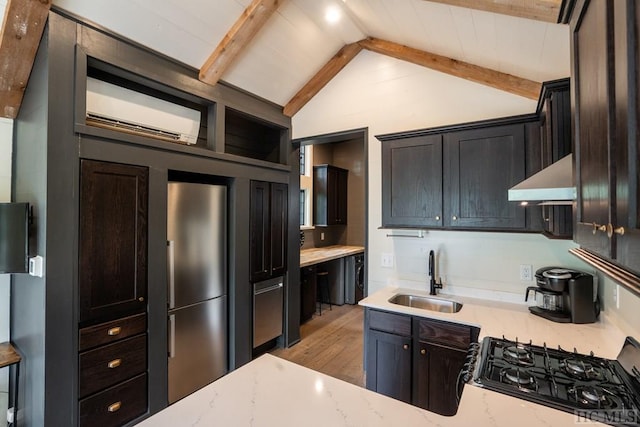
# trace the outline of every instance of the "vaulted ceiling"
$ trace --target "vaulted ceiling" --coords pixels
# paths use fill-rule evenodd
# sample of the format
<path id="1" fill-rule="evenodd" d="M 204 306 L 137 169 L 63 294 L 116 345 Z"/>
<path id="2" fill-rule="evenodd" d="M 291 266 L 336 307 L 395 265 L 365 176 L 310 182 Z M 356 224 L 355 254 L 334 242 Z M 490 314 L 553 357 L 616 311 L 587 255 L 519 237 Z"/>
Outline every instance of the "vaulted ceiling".
<path id="1" fill-rule="evenodd" d="M 293 115 L 314 92 L 304 92 L 313 84 L 316 91 L 322 89 L 322 82 L 341 70 L 362 48 L 427 66 L 430 62 L 442 68 L 436 70 L 467 78 L 469 73 L 477 76 L 476 69 L 490 74 L 474 81 L 491 85 L 491 81 L 506 82 L 512 77 L 516 85 L 500 88 L 522 96 L 534 97 L 539 82 L 569 76 L 569 31 L 567 26 L 555 23 L 560 0 L 513 0 L 496 2 L 492 0 L 235 0 L 53 0 L 53 5 L 101 26 L 199 70 L 204 81 L 220 79 L 283 106 Z M 37 2 L 33 0 L 0 0 L 0 9 L 8 2 Z M 517 86 L 528 86 L 519 93 Z M 326 18 L 333 14 L 334 23 Z M 258 3 L 260 10 L 251 10 Z M 0 61 L 3 53 L 0 45 Z"/>

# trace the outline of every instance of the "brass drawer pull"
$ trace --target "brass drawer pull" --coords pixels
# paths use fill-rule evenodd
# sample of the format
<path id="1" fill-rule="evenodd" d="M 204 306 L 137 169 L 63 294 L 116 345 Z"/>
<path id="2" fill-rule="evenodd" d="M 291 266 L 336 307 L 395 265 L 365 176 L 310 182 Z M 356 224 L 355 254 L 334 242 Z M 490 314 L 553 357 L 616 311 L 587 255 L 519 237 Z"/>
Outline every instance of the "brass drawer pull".
<path id="1" fill-rule="evenodd" d="M 115 328 L 110 328 L 107 333 L 108 333 L 109 336 L 115 336 L 121 333 L 121 327 L 113 327 Z"/>
<path id="2" fill-rule="evenodd" d="M 108 361 L 107 367 L 111 369 L 119 367 L 121 364 L 121 359 L 116 359 L 109 362 Z"/>
<path id="3" fill-rule="evenodd" d="M 118 401 L 108 406 L 108 412 L 113 413 L 113 412 L 117 412 L 121 407 L 121 401 Z"/>

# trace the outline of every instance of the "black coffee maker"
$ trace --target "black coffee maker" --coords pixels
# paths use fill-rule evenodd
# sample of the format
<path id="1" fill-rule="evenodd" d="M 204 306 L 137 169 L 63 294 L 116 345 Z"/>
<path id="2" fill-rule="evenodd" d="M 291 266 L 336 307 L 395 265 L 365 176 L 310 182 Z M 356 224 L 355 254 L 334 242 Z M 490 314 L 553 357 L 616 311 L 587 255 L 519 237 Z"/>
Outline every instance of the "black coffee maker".
<path id="1" fill-rule="evenodd" d="M 535 275 L 537 286 L 527 287 L 525 301 L 527 301 L 531 290 L 535 293 L 536 305 L 528 307 L 531 313 L 556 322 L 567 323 L 591 323 L 595 322 L 600 312 L 600 307 L 595 280 L 594 276 L 583 272 L 559 267 L 545 267 L 536 271 Z"/>

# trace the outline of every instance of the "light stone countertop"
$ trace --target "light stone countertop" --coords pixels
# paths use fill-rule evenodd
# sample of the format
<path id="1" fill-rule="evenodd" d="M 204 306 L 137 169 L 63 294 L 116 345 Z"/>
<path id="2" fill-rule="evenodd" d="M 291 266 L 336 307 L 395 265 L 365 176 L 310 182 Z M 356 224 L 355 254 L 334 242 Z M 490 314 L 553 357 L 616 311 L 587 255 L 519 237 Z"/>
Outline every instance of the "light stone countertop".
<path id="1" fill-rule="evenodd" d="M 332 245 L 332 246 L 304 249 L 300 251 L 300 267 L 304 267 L 352 255 L 363 253 L 365 248 L 361 246 Z"/>
<path id="2" fill-rule="evenodd" d="M 480 327 L 480 338 L 487 336 L 502 338 L 503 334 L 507 339 L 528 342 L 538 345 L 547 344 L 550 348 L 559 346 L 568 351 L 576 350 L 580 353 L 588 353 L 592 350 L 596 356 L 615 360 L 627 336 L 606 316 L 606 312 L 601 313 L 597 322 L 590 324 L 557 323 L 531 314 L 525 305 L 438 294 L 438 298 L 450 299 L 463 303 L 462 309 L 457 313 L 441 313 L 389 303 L 389 299 L 398 293 L 407 293 L 428 296 L 428 290 L 407 289 L 389 286 L 360 301 L 362 306 L 411 315 L 471 325 Z"/>
<path id="3" fill-rule="evenodd" d="M 267 354 L 245 365 L 139 424 L 141 426 L 166 427 L 179 425 L 202 426 L 330 426 L 478 426 L 519 427 L 538 426 L 571 426 L 586 420 L 579 420 L 572 414 L 471 385 L 465 386 L 457 415 L 446 417 L 404 403 L 342 381 Z M 602 314 L 598 322 L 588 325 L 558 324 L 530 314 L 525 306 L 460 297 L 452 298 L 464 303 L 462 310 L 455 314 L 438 313 L 391 304 L 387 300 L 397 292 L 421 293 L 422 291 L 388 287 L 360 301 L 363 306 L 407 314 L 481 326 L 481 336 L 505 336 L 509 338 L 532 339 L 535 344 L 559 345 L 571 351 L 574 347 L 584 353 L 592 350 L 601 357 L 615 358 L 624 340 L 624 334 Z M 604 425 L 590 422 L 589 425 Z"/>
<path id="4" fill-rule="evenodd" d="M 267 354 L 249 363 L 149 418 L 138 425 L 142 427 L 209 426 L 259 427 L 342 426 L 394 426 L 423 426 L 480 427 L 491 426 L 504 427 L 573 426 L 575 421 L 572 414 L 537 405 L 520 399 L 474 387 L 465 387 L 458 412 L 454 417 L 447 417 L 436 414 L 328 376 Z"/>

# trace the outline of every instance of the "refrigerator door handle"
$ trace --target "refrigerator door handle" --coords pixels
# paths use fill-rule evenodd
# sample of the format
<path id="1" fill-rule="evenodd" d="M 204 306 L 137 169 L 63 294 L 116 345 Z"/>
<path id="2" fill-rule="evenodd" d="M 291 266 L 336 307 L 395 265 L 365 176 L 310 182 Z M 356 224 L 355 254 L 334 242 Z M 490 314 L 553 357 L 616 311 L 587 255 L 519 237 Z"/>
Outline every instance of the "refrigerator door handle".
<path id="1" fill-rule="evenodd" d="M 168 352 L 168 357 L 170 358 L 174 358 L 175 356 L 175 314 L 171 314 L 170 316 L 169 314 L 169 323 Z"/>
<path id="2" fill-rule="evenodd" d="M 258 295 L 276 290 L 283 287 L 283 283 L 280 283 L 276 284 L 267 288 L 262 289 L 254 292 L 254 295 Z"/>
<path id="3" fill-rule="evenodd" d="M 168 264 L 168 300 L 169 308 L 175 308 L 175 262 L 174 245 L 174 241 L 168 239 L 167 243 L 167 247 L 168 257 L 167 256 Z"/>

